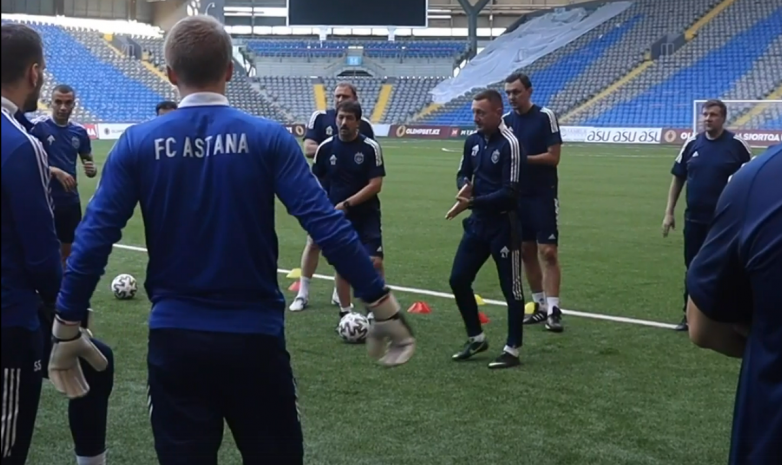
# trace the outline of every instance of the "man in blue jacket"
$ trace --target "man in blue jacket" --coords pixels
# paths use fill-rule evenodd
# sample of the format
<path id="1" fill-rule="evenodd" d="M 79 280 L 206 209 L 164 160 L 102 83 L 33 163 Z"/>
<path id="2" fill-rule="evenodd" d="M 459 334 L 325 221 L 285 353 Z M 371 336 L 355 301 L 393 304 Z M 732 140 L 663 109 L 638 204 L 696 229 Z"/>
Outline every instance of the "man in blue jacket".
<path id="1" fill-rule="evenodd" d="M 704 244 L 692 261 L 687 275 L 689 336 L 696 345 L 742 360 L 734 417 L 729 465 L 777 465 L 782 463 L 782 293 L 779 288 L 782 278 L 782 146 L 776 146 L 753 159 L 735 173 L 721 193 Z"/>
<path id="2" fill-rule="evenodd" d="M 465 360 L 488 349 L 488 342 L 482 330 L 472 284 L 480 269 L 490 256 L 495 260 L 502 291 L 508 304 L 508 336 L 506 344 L 500 356 L 489 364 L 489 368 L 508 368 L 520 365 L 519 352 L 522 342 L 524 307 L 520 249 L 521 245 L 519 210 L 519 185 L 524 162 L 519 142 L 512 132 L 502 123 L 503 103 L 500 93 L 488 89 L 474 96 L 472 108 L 478 131 L 465 141 L 463 156 L 457 176 L 457 202 L 445 217 L 450 220 L 466 209 L 472 209 L 472 214 L 463 222 L 464 234 L 455 256 L 450 279 L 450 285 L 467 330 L 468 340 L 461 351 L 453 355 L 455 361 Z"/>
<path id="3" fill-rule="evenodd" d="M 315 240 L 339 274 L 347 279 L 375 317 L 366 342 L 370 355 L 388 367 L 404 364 L 412 357 L 416 343 L 401 313 L 399 304 L 384 283 L 344 214 L 335 209 L 311 172 L 296 140 L 282 125 L 231 108 L 224 94 L 233 72 L 231 39 L 221 23 L 209 16 L 193 16 L 180 20 L 168 33 L 164 47 L 169 78 L 182 96 L 178 110 L 129 128 L 116 143 L 105 164 L 100 183 L 78 229 L 58 301 L 49 376 L 60 391 L 72 396 L 84 382 L 76 359 L 89 349 L 88 337 L 77 329 L 113 248 L 138 203 L 143 216 L 149 259 L 145 287 L 152 303 L 148 355 L 149 409 L 158 460 L 163 465 L 216 465 L 225 421 L 230 427 L 245 464 L 302 465 L 303 445 L 295 381 L 284 339 L 284 299 L 277 282 L 278 245 L 275 230 L 275 194 Z"/>
<path id="4" fill-rule="evenodd" d="M 43 147 L 15 117 L 17 113 L 35 111 L 43 82 L 44 56 L 41 38 L 33 29 L 20 24 L 2 24 L 2 368 L 3 372 L 2 435 L 2 465 L 20 465 L 25 463 L 33 434 L 42 384 L 42 363 L 43 341 L 40 329 L 39 310 L 42 300 L 45 306 L 53 307 L 62 278 L 60 245 L 55 232 L 48 160 Z"/>

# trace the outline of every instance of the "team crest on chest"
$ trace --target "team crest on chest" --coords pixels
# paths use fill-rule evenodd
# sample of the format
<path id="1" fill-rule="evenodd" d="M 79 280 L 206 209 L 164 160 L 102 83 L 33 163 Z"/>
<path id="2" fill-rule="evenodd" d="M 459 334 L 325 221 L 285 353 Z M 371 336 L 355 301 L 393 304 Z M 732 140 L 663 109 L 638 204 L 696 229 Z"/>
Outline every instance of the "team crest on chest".
<path id="1" fill-rule="evenodd" d="M 354 155 L 354 160 L 356 164 L 362 164 L 365 158 L 363 153 L 359 152 Z"/>
<path id="2" fill-rule="evenodd" d="M 491 156 L 491 160 L 494 164 L 498 163 L 500 156 L 500 152 L 499 150 L 495 150 L 492 154 Z"/>
<path id="3" fill-rule="evenodd" d="M 74 136 L 73 138 L 72 136 L 71 142 L 74 149 L 78 150 L 80 147 L 80 142 L 79 138 Z"/>
<path id="4" fill-rule="evenodd" d="M 328 136 L 332 136 L 333 134 L 333 128 L 330 126 L 329 125 L 326 129 L 326 135 Z"/>
<path id="5" fill-rule="evenodd" d="M 479 151 L 479 146 L 477 145 L 475 145 L 472 147 L 471 156 L 475 157 L 475 155 L 476 157 Z"/>
<path id="6" fill-rule="evenodd" d="M 332 154 L 329 160 L 331 165 L 333 166 L 336 165 L 337 159 L 336 155 L 334 154 Z"/>

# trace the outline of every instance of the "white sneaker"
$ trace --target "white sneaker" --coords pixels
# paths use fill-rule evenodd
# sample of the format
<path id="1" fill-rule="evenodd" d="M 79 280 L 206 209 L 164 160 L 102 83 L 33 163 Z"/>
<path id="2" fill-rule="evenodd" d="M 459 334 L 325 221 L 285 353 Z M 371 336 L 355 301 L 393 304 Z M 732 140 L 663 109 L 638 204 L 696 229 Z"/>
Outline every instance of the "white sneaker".
<path id="1" fill-rule="evenodd" d="M 293 312 L 298 312 L 304 310 L 308 306 L 308 302 L 307 298 L 301 296 L 297 296 L 289 306 L 289 310 Z"/>
<path id="2" fill-rule="evenodd" d="M 340 304 L 337 292 L 334 290 L 332 297 L 332 302 L 331 300 L 332 305 L 339 307 L 340 307 Z M 353 303 L 351 303 L 350 306 L 351 309 L 355 308 L 354 307 Z"/>

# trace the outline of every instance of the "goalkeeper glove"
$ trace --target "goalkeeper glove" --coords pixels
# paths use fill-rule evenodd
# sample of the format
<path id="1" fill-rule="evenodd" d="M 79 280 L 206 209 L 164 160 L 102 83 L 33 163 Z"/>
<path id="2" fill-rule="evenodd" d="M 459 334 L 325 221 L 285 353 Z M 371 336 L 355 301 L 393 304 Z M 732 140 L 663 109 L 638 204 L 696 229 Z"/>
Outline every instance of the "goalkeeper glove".
<path id="1" fill-rule="evenodd" d="M 370 356 L 378 361 L 383 365 L 390 367 L 401 365 L 408 362 L 414 354 L 416 342 L 411 329 L 405 320 L 398 302 L 389 290 L 386 295 L 377 301 L 368 305 L 367 309 L 374 315 L 367 337 L 367 349 Z"/>
<path id="2" fill-rule="evenodd" d="M 108 362 L 106 358 L 92 342 L 90 334 L 86 329 L 82 328 L 80 322 L 67 322 L 56 316 L 52 331 L 52 340 L 53 344 L 48 367 L 49 378 L 57 390 L 66 395 L 70 400 L 86 396 L 89 392 L 90 387 L 85 378 L 81 365 L 80 358 L 87 362 L 97 371 L 103 371 L 107 368 Z"/>

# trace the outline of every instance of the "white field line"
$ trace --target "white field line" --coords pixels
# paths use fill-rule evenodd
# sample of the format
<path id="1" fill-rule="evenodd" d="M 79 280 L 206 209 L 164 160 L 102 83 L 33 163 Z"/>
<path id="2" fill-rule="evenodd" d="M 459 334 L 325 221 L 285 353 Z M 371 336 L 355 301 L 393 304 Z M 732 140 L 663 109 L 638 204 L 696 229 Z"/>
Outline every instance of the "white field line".
<path id="1" fill-rule="evenodd" d="M 586 312 L 562 309 L 563 314 L 586 318 L 602 320 L 652 327 L 667 329 L 674 329 L 675 325 L 653 321 L 630 318 Z M 405 293 L 451 299 L 455 298 L 449 293 L 401 286 L 389 285 L 390 288 L 396 291 Z M 115 248 L 139 252 L 147 252 L 146 248 L 135 246 L 131 246 L 120 244 L 114 244 Z M 506 302 L 492 299 L 483 299 L 485 303 L 490 305 L 507 307 Z M 319 279 L 333 281 L 334 277 L 320 274 L 316 274 L 312 277 Z M 283 274 L 288 274 L 292 270 L 282 269 L 277 269 L 278 273 Z"/>

